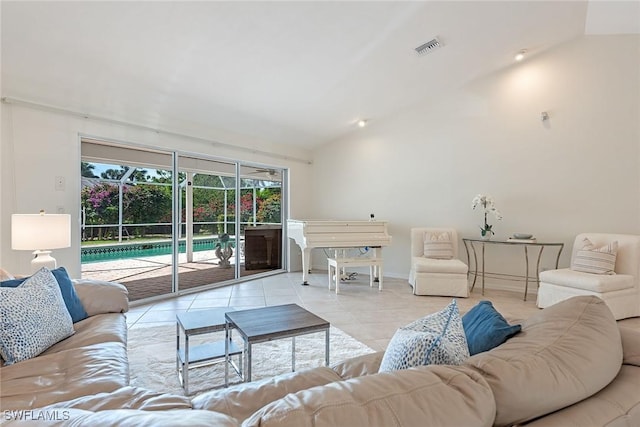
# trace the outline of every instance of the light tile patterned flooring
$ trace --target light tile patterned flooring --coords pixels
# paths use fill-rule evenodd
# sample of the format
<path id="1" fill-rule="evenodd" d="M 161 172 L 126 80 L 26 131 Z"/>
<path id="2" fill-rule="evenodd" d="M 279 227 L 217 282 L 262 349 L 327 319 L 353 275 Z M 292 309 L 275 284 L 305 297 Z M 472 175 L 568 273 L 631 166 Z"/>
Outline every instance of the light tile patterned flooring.
<path id="1" fill-rule="evenodd" d="M 181 296 L 158 302 L 132 306 L 127 315 L 128 328 L 138 328 L 166 324 L 175 325 L 175 318 L 177 313 L 216 307 L 233 307 L 240 309 L 295 303 L 318 315 L 356 339 L 377 350 L 384 350 L 396 329 L 418 318 L 442 309 L 452 301 L 451 297 L 414 296 L 407 280 L 384 278 L 384 289 L 370 288 L 368 276 L 359 274 L 357 280 L 342 282 L 340 294 L 328 290 L 327 273 L 317 272 L 310 275 L 309 286 L 302 286 L 301 273 L 286 273 L 233 285 Z M 458 306 L 463 313 L 483 299 L 491 300 L 496 309 L 509 319 L 523 319 L 540 310 L 535 306 L 535 295 L 530 293 L 527 302 L 523 301 L 523 293 L 486 288 L 484 297 L 476 287 L 469 298 L 457 298 Z M 627 325 L 640 328 L 640 317 L 622 321 Z"/>

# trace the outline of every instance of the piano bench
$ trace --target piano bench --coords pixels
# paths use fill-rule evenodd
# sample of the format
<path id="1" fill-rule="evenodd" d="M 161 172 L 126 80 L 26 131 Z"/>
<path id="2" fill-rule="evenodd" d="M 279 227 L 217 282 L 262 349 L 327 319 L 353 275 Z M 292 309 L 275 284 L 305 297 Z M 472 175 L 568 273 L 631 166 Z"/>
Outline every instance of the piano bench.
<path id="1" fill-rule="evenodd" d="M 334 281 L 332 271 L 335 271 L 335 288 L 336 294 L 339 293 L 340 273 L 341 269 L 351 267 L 370 267 L 370 287 L 373 287 L 374 279 L 377 273 L 378 283 L 378 289 L 383 290 L 383 262 L 382 258 L 370 258 L 362 257 L 360 258 L 328 258 L 328 268 L 329 290 L 332 290 L 332 284 Z"/>

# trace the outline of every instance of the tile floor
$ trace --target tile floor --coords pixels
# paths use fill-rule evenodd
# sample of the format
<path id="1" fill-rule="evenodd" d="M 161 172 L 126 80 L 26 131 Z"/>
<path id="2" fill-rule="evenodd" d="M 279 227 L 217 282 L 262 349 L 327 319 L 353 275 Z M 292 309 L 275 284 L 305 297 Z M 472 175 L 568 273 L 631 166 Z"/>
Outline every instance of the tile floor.
<path id="1" fill-rule="evenodd" d="M 384 278 L 384 290 L 369 287 L 368 275 L 359 275 L 357 280 L 342 282 L 340 294 L 328 290 L 328 281 L 326 273 L 318 272 L 310 275 L 309 286 L 301 286 L 301 273 L 286 273 L 233 285 L 177 297 L 159 302 L 132 306 L 127 315 L 128 328 L 148 327 L 164 324 L 175 325 L 175 317 L 177 313 L 216 307 L 232 307 L 243 309 L 291 303 L 295 303 L 322 317 L 338 328 L 374 349 L 381 350 L 385 348 L 397 328 L 425 315 L 442 309 L 451 301 L 451 297 L 412 296 L 412 290 L 405 279 Z M 540 310 L 535 306 L 535 294 L 530 294 L 526 303 L 522 298 L 522 291 L 514 292 L 487 288 L 483 297 L 477 287 L 469 298 L 457 298 L 461 312 L 465 312 L 482 299 L 491 300 L 498 311 L 509 319 L 523 319 Z M 640 328 L 640 318 L 623 320 L 625 324 Z"/>

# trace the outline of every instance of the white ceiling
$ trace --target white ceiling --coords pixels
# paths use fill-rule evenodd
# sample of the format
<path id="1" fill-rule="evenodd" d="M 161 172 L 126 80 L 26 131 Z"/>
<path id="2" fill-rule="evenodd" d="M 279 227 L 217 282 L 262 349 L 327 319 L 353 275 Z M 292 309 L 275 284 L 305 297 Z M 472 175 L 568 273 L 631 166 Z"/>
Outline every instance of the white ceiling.
<path id="1" fill-rule="evenodd" d="M 363 117 L 373 122 L 415 103 L 441 96 L 444 92 L 477 77 L 510 65 L 517 50 L 527 49 L 532 55 L 571 39 L 587 33 L 629 32 L 638 31 L 640 19 L 629 19 L 630 12 L 638 12 L 638 2 L 599 2 L 595 10 L 585 1 L 409 2 L 390 1 L 224 2 L 18 2 L 2 1 L 2 96 L 19 99 L 136 124 L 206 137 L 207 129 L 219 129 L 270 141 L 312 148 L 355 130 L 355 121 Z M 413 49 L 437 35 L 445 47 L 419 58 Z M 613 12 L 604 4 L 619 3 Z"/>

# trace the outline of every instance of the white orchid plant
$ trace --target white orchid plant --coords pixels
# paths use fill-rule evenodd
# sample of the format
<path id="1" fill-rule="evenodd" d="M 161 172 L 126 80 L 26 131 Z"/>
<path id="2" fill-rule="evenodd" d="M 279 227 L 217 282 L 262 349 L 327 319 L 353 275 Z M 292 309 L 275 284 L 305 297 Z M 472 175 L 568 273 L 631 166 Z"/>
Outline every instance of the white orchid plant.
<path id="1" fill-rule="evenodd" d="M 477 194 L 472 201 L 472 209 L 476 210 L 477 206 L 482 208 L 484 212 L 484 225 L 480 227 L 481 231 L 481 236 L 485 237 L 496 234 L 492 229 L 492 225 L 489 225 L 487 221 L 487 214 L 492 213 L 498 221 L 502 219 L 502 214 L 496 209 L 494 201 L 492 197 L 481 194 Z"/>

